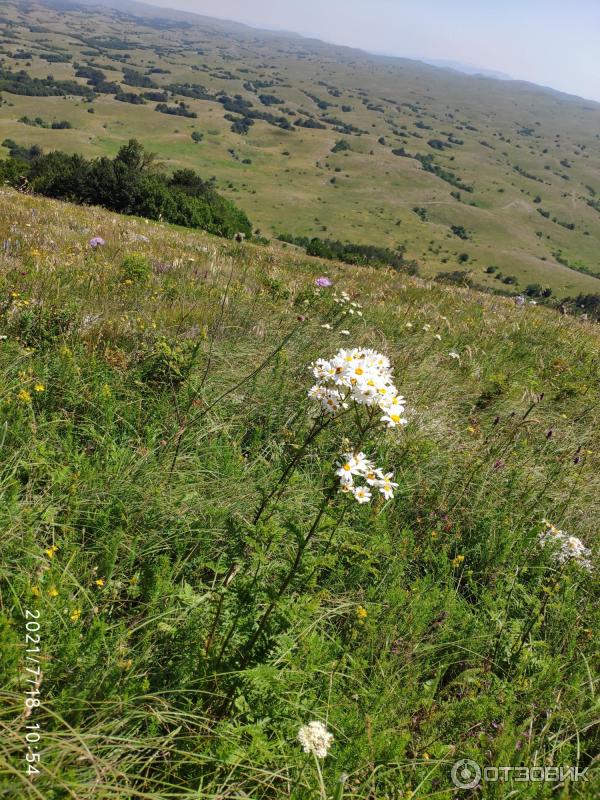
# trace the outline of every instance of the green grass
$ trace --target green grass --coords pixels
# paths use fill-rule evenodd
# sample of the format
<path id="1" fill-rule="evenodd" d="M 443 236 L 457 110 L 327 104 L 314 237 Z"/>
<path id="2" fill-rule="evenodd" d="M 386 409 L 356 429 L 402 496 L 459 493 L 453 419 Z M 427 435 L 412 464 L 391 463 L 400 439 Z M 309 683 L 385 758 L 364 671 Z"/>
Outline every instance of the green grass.
<path id="1" fill-rule="evenodd" d="M 170 168 L 188 166 L 218 180 L 218 188 L 241 206 L 266 236 L 288 233 L 391 246 L 406 243 L 409 256 L 418 260 L 424 276 L 457 269 L 457 255 L 467 252 L 474 282 L 492 289 L 505 286 L 484 271 L 491 264 L 518 281 L 511 289 L 520 292 L 530 283 L 540 283 L 561 297 L 598 292 L 600 268 L 596 244 L 600 234 L 600 214 L 588 205 L 589 187 L 600 193 L 597 129 L 600 121 L 600 105 L 525 84 L 462 76 L 407 60 L 382 58 L 313 41 L 286 38 L 200 18 L 188 27 L 163 28 L 154 21 L 122 16 L 111 10 L 55 10 L 42 6 L 24 7 L 6 3 L 6 18 L 16 24 L 3 24 L 2 66 L 43 78 L 50 73 L 60 80 L 74 79 L 74 64 L 49 64 L 38 56 L 56 46 L 70 53 L 77 64 L 93 63 L 115 67 L 105 71 L 108 80 L 122 82 L 123 54 L 142 73 L 155 66 L 170 72 L 150 76 L 161 86 L 178 82 L 201 84 L 211 93 L 240 94 L 257 109 L 285 114 L 291 122 L 307 113 L 318 119 L 328 115 L 356 126 L 362 135 L 340 135 L 329 122 L 324 130 L 297 129 L 289 133 L 258 120 L 246 137 L 234 134 L 218 101 L 186 100 L 199 119 L 176 118 L 155 112 L 153 102 L 136 107 L 102 94 L 93 102 L 94 115 L 81 98 L 26 97 L 5 93 L 0 111 L 0 137 L 89 155 L 112 155 L 132 136 L 160 154 Z M 391 154 L 400 145 L 410 154 L 433 153 L 438 164 L 474 186 L 473 194 L 462 192 L 462 202 L 451 195 L 454 187 L 421 169 L 417 161 Z M 131 43 L 130 51 L 99 48 L 94 56 L 84 55 L 88 37 L 117 36 Z M 243 84 L 249 80 L 269 80 L 275 84 L 264 91 L 279 96 L 285 104 L 266 108 Z M 22 115 L 71 121 L 72 131 L 34 129 L 17 122 Z M 447 140 L 449 133 L 463 142 L 441 152 L 428 147 L 428 139 Z M 451 224 L 467 227 L 473 237 L 463 245 L 450 232 Z M 348 140 L 352 150 L 335 154 L 330 151 L 339 137 Z M 20 49 L 34 52 L 30 65 L 11 56 Z M 536 213 L 538 193 L 552 216 L 546 220 Z M 429 220 L 423 223 L 411 210 L 416 206 L 428 208 Z M 328 101 L 332 107 L 322 111 L 306 93 Z M 552 221 L 552 217 L 577 225 L 572 232 Z M 190 139 L 193 129 L 205 134 L 198 145 Z M 556 261 L 558 249 L 574 270 Z M 45 27 L 44 33 L 29 30 L 32 23 Z M 542 183 L 516 172 L 516 166 Z M 222 78 L 224 68 L 233 78 Z M 335 86 L 339 97 L 327 91 Z"/>
<path id="2" fill-rule="evenodd" d="M 558 566 L 536 542 L 545 517 L 597 549 L 599 481 L 598 326 L 547 311 L 382 270 L 359 269 L 294 255 L 294 251 L 243 244 L 3 190 L 0 199 L 0 300 L 1 447 L 0 662 L 1 685 L 0 796 L 10 798 L 121 800 L 179 798 L 314 798 L 321 795 L 315 765 L 295 741 L 299 727 L 313 719 L 325 722 L 336 738 L 322 769 L 327 797 L 372 799 L 470 796 L 451 787 L 450 768 L 464 756 L 484 765 L 595 766 L 598 741 L 597 575 Z M 343 417 L 303 447 L 313 423 L 308 364 L 350 346 L 371 346 L 391 357 L 399 390 L 407 397 L 409 425 L 400 432 L 373 432 L 361 444 L 366 453 L 395 473 L 399 488 L 393 501 L 360 507 L 343 495 L 326 493 L 346 437 L 359 442 L 353 417 Z M 597 797 L 598 774 L 591 769 L 587 783 L 486 785 L 483 797 Z M 26 615 L 39 612 L 41 660 L 40 706 L 24 719 Z M 26 722 L 41 730 L 39 776 L 26 776 Z M 295 465 L 256 523 L 256 512 L 291 463 Z M 364 308 L 362 317 L 333 301 L 343 291 Z M 324 273 L 334 281 L 333 289 L 315 291 L 314 279 Z M 107 242 L 95 252 L 86 243 L 95 235 Z"/>

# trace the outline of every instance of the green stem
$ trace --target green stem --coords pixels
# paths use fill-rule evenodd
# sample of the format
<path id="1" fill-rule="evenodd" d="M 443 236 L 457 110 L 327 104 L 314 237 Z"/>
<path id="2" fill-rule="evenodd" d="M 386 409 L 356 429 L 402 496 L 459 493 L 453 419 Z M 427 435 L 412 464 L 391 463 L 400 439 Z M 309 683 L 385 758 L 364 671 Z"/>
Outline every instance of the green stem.
<path id="1" fill-rule="evenodd" d="M 326 788 L 324 782 L 321 766 L 318 758 L 315 753 L 314 755 L 317 771 L 319 782 L 320 792 L 321 796 L 321 800 L 327 800 Z"/>
<path id="2" fill-rule="evenodd" d="M 240 666 L 240 670 L 245 668 L 251 657 L 253 649 L 260 637 L 272 613 L 292 581 L 299 567 L 306 548 L 316 533 L 324 512 L 336 489 L 336 482 L 327 491 L 309 531 L 305 537 L 300 541 L 295 557 L 273 600 L 269 603 L 258 624 L 257 628 L 244 647 L 244 654 Z"/>

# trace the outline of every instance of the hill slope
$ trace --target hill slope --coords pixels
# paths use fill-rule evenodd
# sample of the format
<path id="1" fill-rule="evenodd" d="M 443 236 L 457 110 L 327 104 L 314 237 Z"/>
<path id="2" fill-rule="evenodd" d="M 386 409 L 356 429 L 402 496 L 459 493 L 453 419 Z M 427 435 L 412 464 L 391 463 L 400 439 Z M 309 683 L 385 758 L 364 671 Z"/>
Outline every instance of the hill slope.
<path id="1" fill-rule="evenodd" d="M 600 105 L 524 83 L 467 76 L 408 60 L 372 56 L 360 51 L 183 14 L 160 18 L 162 10 L 131 3 L 137 16 L 118 10 L 68 3 L 15 5 L 8 1 L 2 11 L 0 139 L 93 155 L 112 154 L 133 135 L 162 156 L 169 167 L 191 166 L 207 177 L 215 176 L 218 188 L 238 203 L 265 235 L 290 233 L 390 246 L 404 244 L 425 275 L 471 269 L 476 284 L 518 291 L 536 282 L 562 296 L 600 291 L 597 242 L 600 232 Z M 70 122 L 71 129 L 51 129 L 51 123 Z M 55 94 L 34 97 L 14 91 Z"/>
<path id="2" fill-rule="evenodd" d="M 597 752 L 597 580 L 582 565 L 556 562 L 553 545 L 539 542 L 546 516 L 596 550 L 600 471 L 598 327 L 542 309 L 379 270 L 353 268 L 126 217 L 0 190 L 0 326 L 2 547 L 0 554 L 1 795 L 8 798 L 103 800 L 230 798 L 358 798 L 455 797 L 450 766 L 464 756 L 484 765 L 591 767 Z M 340 348 L 374 348 L 391 358 L 395 383 L 407 399 L 407 427 L 386 430 L 364 405 L 329 421 L 307 397 L 313 360 L 330 357 Z M 337 491 L 336 463 L 347 448 L 358 448 L 396 477 L 396 497 L 362 504 Z M 295 737 L 310 720 L 322 721 L 336 737 L 320 774 Z M 556 798 L 556 781 L 518 784 L 520 798 Z M 587 780 L 568 783 L 568 797 L 597 797 L 598 779 L 590 770 Z M 315 278 L 327 276 L 334 286 L 317 288 Z"/>

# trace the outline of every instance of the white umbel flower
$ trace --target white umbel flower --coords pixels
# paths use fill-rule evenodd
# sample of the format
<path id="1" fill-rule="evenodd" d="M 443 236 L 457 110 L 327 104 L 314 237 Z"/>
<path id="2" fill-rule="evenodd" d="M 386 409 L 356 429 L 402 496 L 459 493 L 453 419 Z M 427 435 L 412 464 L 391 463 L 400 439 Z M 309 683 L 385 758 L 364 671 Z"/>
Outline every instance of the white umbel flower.
<path id="1" fill-rule="evenodd" d="M 298 733 L 298 739 L 305 753 L 311 753 L 317 757 L 324 759 L 327 755 L 334 738 L 332 734 L 329 732 L 324 724 L 318 721 L 312 721 L 306 725 L 301 727 Z"/>
<path id="2" fill-rule="evenodd" d="M 592 564 L 590 559 L 591 553 L 590 549 L 585 546 L 581 540 L 564 532 L 546 520 L 544 520 L 545 527 L 538 536 L 538 540 L 543 547 L 550 546 L 553 550 L 553 556 L 555 561 L 559 564 L 565 564 L 571 560 L 588 571 L 592 571 Z"/>

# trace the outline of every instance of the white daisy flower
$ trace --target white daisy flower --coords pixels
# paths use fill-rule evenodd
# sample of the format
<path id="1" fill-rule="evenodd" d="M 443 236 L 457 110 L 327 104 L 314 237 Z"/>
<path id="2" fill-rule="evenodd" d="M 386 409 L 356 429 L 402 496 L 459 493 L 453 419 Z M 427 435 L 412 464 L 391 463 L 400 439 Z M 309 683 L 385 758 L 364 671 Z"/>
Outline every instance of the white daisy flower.
<path id="1" fill-rule="evenodd" d="M 386 500 L 393 499 L 394 495 L 394 490 L 398 488 L 398 484 L 392 481 L 393 473 L 391 472 L 384 475 L 382 479 L 377 482 L 377 487 Z"/>
<path id="2" fill-rule="evenodd" d="M 337 394 L 329 395 L 318 394 L 314 388 L 310 393 L 311 398 L 323 404 L 326 400 L 326 410 L 335 412 L 350 402 L 370 407 L 378 406 L 385 415 L 381 420 L 391 428 L 405 423 L 403 416 L 405 400 L 398 392 L 393 380 L 392 369 L 389 359 L 384 355 L 372 349 L 350 348 L 342 348 L 329 360 L 319 359 L 313 363 L 311 368 L 318 385 L 328 391 L 335 391 Z M 343 397 L 338 394 L 342 391 Z"/>
<path id="3" fill-rule="evenodd" d="M 388 428 L 395 428 L 400 425 L 403 426 L 408 424 L 408 420 L 402 417 L 401 414 L 395 411 L 391 410 L 380 418 L 382 422 L 384 422 Z"/>
<path id="4" fill-rule="evenodd" d="M 353 495 L 359 504 L 364 504 L 370 502 L 372 495 L 368 487 L 364 486 L 355 486 L 352 490 Z"/>

